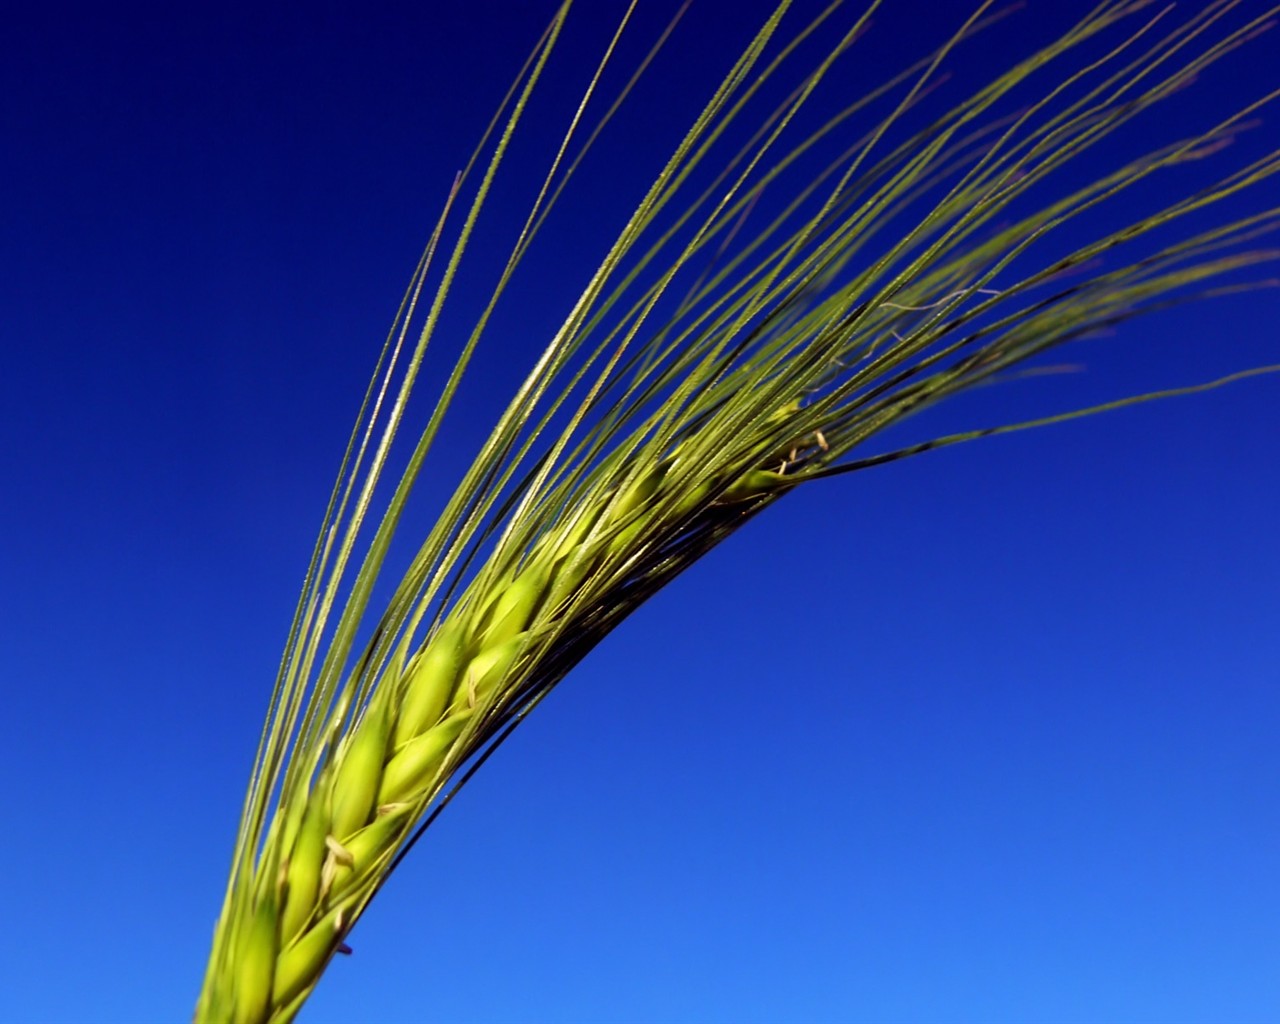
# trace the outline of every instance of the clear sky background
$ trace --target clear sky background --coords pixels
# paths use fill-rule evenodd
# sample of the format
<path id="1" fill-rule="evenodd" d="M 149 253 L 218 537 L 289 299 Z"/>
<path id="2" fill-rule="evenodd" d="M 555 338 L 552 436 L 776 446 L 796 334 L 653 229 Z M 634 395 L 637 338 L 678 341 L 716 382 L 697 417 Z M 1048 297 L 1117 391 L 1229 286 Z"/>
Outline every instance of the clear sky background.
<path id="1" fill-rule="evenodd" d="M 1273 1022 L 1280 1018 L 1280 629 L 1280 461 L 1275 458 L 1280 378 L 1260 378 L 1218 392 L 940 452 L 810 488 L 784 500 L 645 607 L 596 650 L 478 775 L 378 898 L 302 1016 L 302 1021 L 753 1022 Z M 27 3 L 8 13 L 0 43 L 0 451 L 4 708 L 0 746 L 8 819 L 0 958 L 0 1021 L 186 1021 L 197 994 L 261 716 L 324 500 L 375 352 L 449 184 L 552 8 L 543 1 L 362 5 L 329 0 L 309 5 Z M 533 356 L 663 154 L 768 4 L 698 0 L 621 133 L 607 142 L 492 342 L 425 493 L 445 493 L 472 437 Z M 1086 372 L 983 391 L 918 429 L 986 424 L 1278 361 L 1276 293 L 1256 293 L 1135 323 L 1070 355 Z M 961 22 L 969 0 L 893 0 L 853 59 L 846 89 L 885 78 Z M 1151 143 L 1277 86 L 1273 35 L 1204 79 L 1177 116 L 1147 124 Z M 954 89 L 1051 37 L 1090 3 L 1029 0 L 1027 9 L 956 55 Z M 619 3 L 584 3 L 531 127 L 557 125 Z M 675 5 L 647 3 L 625 56 L 634 59 Z M 496 193 L 491 238 L 503 240 L 524 193 Z M 1240 146 L 1276 146 L 1276 110 Z"/>

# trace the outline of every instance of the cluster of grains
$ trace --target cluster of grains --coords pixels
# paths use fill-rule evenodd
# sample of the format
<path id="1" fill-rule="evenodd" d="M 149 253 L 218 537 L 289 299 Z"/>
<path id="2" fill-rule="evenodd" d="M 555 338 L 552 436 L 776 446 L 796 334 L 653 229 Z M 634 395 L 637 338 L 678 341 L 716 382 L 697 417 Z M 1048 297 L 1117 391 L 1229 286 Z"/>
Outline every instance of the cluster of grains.
<path id="1" fill-rule="evenodd" d="M 476 593 L 482 574 L 402 671 L 380 682 L 362 716 L 303 800 L 290 800 L 285 809 L 279 874 L 273 884 L 259 878 L 252 918 L 239 930 L 228 978 L 235 1024 L 290 1019 L 335 951 L 344 951 L 343 937 L 354 921 L 364 883 L 383 871 L 443 779 L 474 752 L 476 719 L 492 709 L 546 652 L 542 639 L 558 629 L 566 600 L 550 607 L 549 594 L 568 595 L 607 559 L 626 557 L 653 523 L 646 511 L 669 495 L 668 460 L 607 503 L 604 513 L 567 518 L 565 528 L 542 535 L 522 562 Z M 755 469 L 722 491 L 717 504 L 733 504 L 776 490 L 785 479 L 777 473 Z M 704 507 L 711 488 L 703 484 L 676 499 L 678 515 Z"/>

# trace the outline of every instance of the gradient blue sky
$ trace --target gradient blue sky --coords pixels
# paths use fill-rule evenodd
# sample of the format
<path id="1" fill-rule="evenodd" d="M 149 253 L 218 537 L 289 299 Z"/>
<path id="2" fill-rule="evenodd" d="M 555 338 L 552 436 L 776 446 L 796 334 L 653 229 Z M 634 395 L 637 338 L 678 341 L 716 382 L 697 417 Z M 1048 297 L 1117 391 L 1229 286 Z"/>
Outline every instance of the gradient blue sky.
<path id="1" fill-rule="evenodd" d="M 373 905 L 302 1017 L 303 1021 L 754 1022 L 1273 1022 L 1280 1018 L 1280 629 L 1280 461 L 1274 458 L 1280 378 L 1261 378 L 1210 394 L 925 456 L 801 491 L 744 530 L 613 634 L 476 777 Z M 25 5 L 8 13 L 0 49 L 0 279 L 4 676 L 0 754 L 8 797 L 0 1020 L 135 1022 L 188 1020 L 201 975 L 259 723 L 315 529 L 367 371 L 445 191 L 552 5 L 475 0 L 464 5 Z M 668 143 L 725 64 L 712 27 L 741 42 L 767 4 L 698 1 L 624 134 L 601 149 L 569 227 L 540 259 L 456 429 L 476 428 L 532 354 L 649 169 L 629 148 Z M 976 425 L 1278 361 L 1275 293 L 1257 293 L 1136 323 L 1069 356 L 1088 372 L 974 395 L 937 425 Z M 895 0 L 860 51 L 849 83 L 877 81 L 959 23 L 969 1 Z M 1031 0 L 1026 11 L 956 57 L 960 82 L 1049 37 L 1091 3 Z M 1187 113 L 1228 109 L 1275 85 L 1273 37 L 1189 94 Z M 584 3 L 539 124 L 554 124 L 618 3 Z M 636 39 L 648 39 L 674 5 L 646 4 Z M 1241 145 L 1276 145 L 1275 113 Z M 443 493 L 461 450 L 426 485 Z M 494 218 L 518 208 L 519 195 L 498 192 Z"/>

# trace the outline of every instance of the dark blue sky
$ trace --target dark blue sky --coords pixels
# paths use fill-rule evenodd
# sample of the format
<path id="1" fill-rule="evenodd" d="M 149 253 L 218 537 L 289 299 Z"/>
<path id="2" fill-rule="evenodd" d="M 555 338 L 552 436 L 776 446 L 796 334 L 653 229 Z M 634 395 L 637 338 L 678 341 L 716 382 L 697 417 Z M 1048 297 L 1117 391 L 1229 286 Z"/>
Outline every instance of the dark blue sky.
<path id="1" fill-rule="evenodd" d="M 481 772 L 377 900 L 302 1019 L 322 1021 L 1274 1021 L 1280 1002 L 1280 757 L 1280 550 L 1275 445 L 1280 378 L 1259 378 L 1213 393 L 933 454 L 802 490 L 751 525 L 613 634 Z M 0 338 L 4 344 L 0 602 L 7 640 L 2 761 L 11 804 L 0 1020 L 65 1022 L 188 1020 L 200 979 L 258 728 L 324 499 L 377 348 L 443 197 L 552 5 L 479 0 L 463 5 L 29 5 L 8 15 L 0 47 Z M 769 4 L 698 0 L 621 133 L 608 139 L 494 339 L 426 493 L 445 493 L 472 437 L 546 338 L 640 187 Z M 1258 292 L 1141 321 L 1066 356 L 1088 372 L 983 391 L 923 426 L 981 425 L 1278 361 L 1276 293 Z M 897 70 L 963 20 L 968 0 L 894 0 L 838 85 L 852 90 Z M 513 168 L 533 167 L 620 4 L 583 3 Z M 1029 0 L 1026 10 L 956 56 L 956 89 L 1050 37 L 1091 4 Z M 1186 116 L 1229 111 L 1277 84 L 1271 36 L 1187 93 Z M 526 195 L 515 184 L 494 194 L 491 239 L 505 239 Z M 622 56 L 633 60 L 674 7 L 648 3 Z M 1143 127 L 1154 145 L 1185 128 L 1167 115 Z M 1240 146 L 1276 146 L 1275 111 Z M 489 281 L 483 272 L 459 286 L 462 309 Z"/>

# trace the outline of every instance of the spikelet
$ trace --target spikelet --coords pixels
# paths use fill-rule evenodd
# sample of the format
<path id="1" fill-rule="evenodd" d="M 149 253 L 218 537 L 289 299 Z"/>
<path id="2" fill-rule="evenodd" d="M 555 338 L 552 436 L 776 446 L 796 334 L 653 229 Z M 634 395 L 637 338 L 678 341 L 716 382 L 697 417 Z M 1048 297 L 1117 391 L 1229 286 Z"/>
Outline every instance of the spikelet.
<path id="1" fill-rule="evenodd" d="M 544 596 L 546 581 L 546 571 L 544 566 L 535 564 L 526 568 L 513 578 L 509 577 L 499 585 L 497 594 L 490 603 L 481 619 L 482 624 L 478 632 L 478 644 L 482 649 L 500 644 L 526 629 Z"/>
<path id="2" fill-rule="evenodd" d="M 284 909 L 281 921 L 281 934 L 285 942 L 292 941 L 311 917 L 316 906 L 320 890 L 322 869 L 325 853 L 325 840 L 328 833 L 329 823 L 323 799 L 311 799 L 307 803 L 302 823 L 286 863 Z"/>
<path id="3" fill-rule="evenodd" d="M 611 521 L 620 522 L 643 506 L 658 490 L 667 471 L 668 465 L 660 465 L 644 473 L 636 480 L 624 488 L 613 505 L 610 514 Z"/>
<path id="4" fill-rule="evenodd" d="M 394 841 L 399 831 L 404 828 L 408 805 L 403 805 L 387 813 L 378 815 L 371 823 L 340 845 L 340 853 L 331 846 L 327 865 L 331 867 L 328 876 L 328 895 L 331 899 L 343 896 L 353 882 L 370 869 L 385 852 L 394 845 Z"/>
<path id="5" fill-rule="evenodd" d="M 720 500 L 726 503 L 742 502 L 768 494 L 795 482 L 780 473 L 764 470 L 753 470 L 744 475 L 728 487 L 723 493 Z"/>
<path id="6" fill-rule="evenodd" d="M 326 914 L 317 924 L 305 932 L 294 942 L 280 952 L 270 995 L 272 1004 L 277 1007 L 288 1004 L 315 982 L 329 957 L 342 941 L 344 924 L 351 908 L 351 901 L 346 901 Z M 251 1020 L 267 1020 L 264 1014 Z"/>
<path id="7" fill-rule="evenodd" d="M 452 618 L 432 637 L 425 649 L 409 664 L 404 691 L 393 730 L 392 748 L 397 749 L 438 722 L 454 691 L 461 672 L 463 652 L 461 630 Z"/>
<path id="8" fill-rule="evenodd" d="M 332 798 L 331 832 L 339 838 L 349 836 L 368 822 L 375 806 L 382 766 L 385 759 L 388 738 L 387 701 L 376 699 L 368 709 L 346 746 L 333 782 Z"/>
<path id="9" fill-rule="evenodd" d="M 262 897 L 252 912 L 239 945 L 234 975 L 234 1024 L 252 1024 L 267 1017 L 273 995 L 273 983 L 278 951 L 278 926 L 277 907 L 273 893 Z"/>
<path id="10" fill-rule="evenodd" d="M 507 675 L 528 637 L 527 633 L 521 632 L 488 646 L 471 660 L 463 674 L 462 684 L 454 698 L 450 710 L 456 713 L 473 709 L 484 701 Z"/>
<path id="11" fill-rule="evenodd" d="M 378 805 L 392 804 L 409 800 L 419 793 L 435 774 L 447 753 L 470 717 L 470 710 L 455 713 L 402 747 L 385 766 L 378 794 Z"/>

